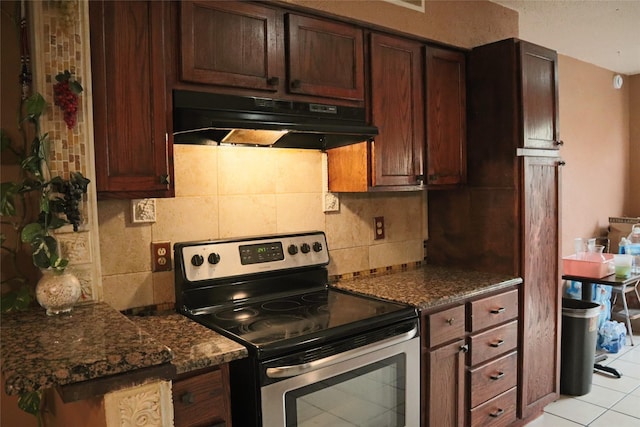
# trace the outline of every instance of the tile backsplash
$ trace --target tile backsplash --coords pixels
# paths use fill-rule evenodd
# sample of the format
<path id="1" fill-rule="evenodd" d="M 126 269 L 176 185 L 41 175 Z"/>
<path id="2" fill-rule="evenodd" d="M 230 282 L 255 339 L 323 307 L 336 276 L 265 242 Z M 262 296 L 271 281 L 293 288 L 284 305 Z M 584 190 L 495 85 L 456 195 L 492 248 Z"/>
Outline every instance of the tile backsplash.
<path id="1" fill-rule="evenodd" d="M 174 242 L 263 234 L 316 230 L 326 231 L 330 253 L 329 275 L 338 275 L 421 261 L 423 257 L 423 241 L 426 237 L 426 192 L 412 192 L 361 194 L 340 194 L 340 212 L 324 213 L 322 205 L 322 152 L 314 150 L 283 149 L 262 147 L 174 145 L 175 180 L 175 199 L 156 199 L 156 223 L 133 223 L 129 200 L 110 200 L 98 202 L 98 213 L 104 300 L 119 310 L 174 303 L 173 272 L 151 273 L 151 242 L 162 241 Z M 386 239 L 374 240 L 373 220 L 374 216 L 385 216 Z"/>

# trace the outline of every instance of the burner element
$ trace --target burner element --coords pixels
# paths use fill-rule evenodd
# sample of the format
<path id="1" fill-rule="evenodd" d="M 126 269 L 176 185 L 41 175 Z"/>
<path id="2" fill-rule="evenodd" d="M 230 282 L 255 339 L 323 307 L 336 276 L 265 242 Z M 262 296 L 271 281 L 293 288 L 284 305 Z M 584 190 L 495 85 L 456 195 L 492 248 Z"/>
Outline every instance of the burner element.
<path id="1" fill-rule="evenodd" d="M 266 311 L 272 311 L 277 312 L 294 310 L 301 306 L 301 303 L 297 301 L 291 300 L 281 299 L 283 300 L 279 300 L 269 301 L 262 304 L 262 308 Z"/>
<path id="2" fill-rule="evenodd" d="M 325 292 L 313 292 L 315 293 L 306 294 L 301 297 L 303 301 L 314 303 L 321 303 L 319 302 L 326 303 L 327 301 L 327 293 Z"/>
<path id="3" fill-rule="evenodd" d="M 254 309 L 250 307 L 243 307 L 239 308 L 234 308 L 226 309 L 217 313 L 215 313 L 215 317 L 222 320 L 228 320 L 242 322 L 257 316 L 259 314 L 258 310 Z"/>
<path id="4" fill-rule="evenodd" d="M 266 318 L 260 318 L 251 323 L 240 325 L 240 331 L 244 338 L 248 339 L 257 344 L 277 341 L 299 336 L 322 329 L 322 325 L 312 319 L 306 318 L 303 316 L 283 314 L 281 315 L 273 315 Z"/>

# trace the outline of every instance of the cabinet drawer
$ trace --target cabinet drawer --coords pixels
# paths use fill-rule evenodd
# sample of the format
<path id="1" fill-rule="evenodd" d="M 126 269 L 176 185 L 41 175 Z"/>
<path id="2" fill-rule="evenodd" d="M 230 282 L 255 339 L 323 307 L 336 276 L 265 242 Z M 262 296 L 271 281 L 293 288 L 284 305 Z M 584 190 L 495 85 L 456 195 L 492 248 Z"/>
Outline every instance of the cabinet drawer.
<path id="1" fill-rule="evenodd" d="M 427 315 L 424 320 L 423 330 L 427 333 L 426 340 L 426 346 L 430 348 L 459 338 L 464 336 L 465 332 L 465 311 L 464 306 L 458 306 L 450 309 Z"/>
<path id="2" fill-rule="evenodd" d="M 473 332 L 516 318 L 518 314 L 518 290 L 511 291 L 474 301 L 470 302 L 470 331 Z"/>
<path id="3" fill-rule="evenodd" d="M 470 400 L 472 408 L 517 385 L 517 351 L 480 367 L 469 371 L 471 396 Z"/>
<path id="4" fill-rule="evenodd" d="M 176 427 L 211 425 L 218 423 L 224 424 L 227 419 L 228 409 L 228 401 L 224 387 L 222 371 L 219 369 L 182 380 L 174 381 L 173 386 L 174 420 Z"/>
<path id="5" fill-rule="evenodd" d="M 469 341 L 470 347 L 469 356 L 470 358 L 469 365 L 473 366 L 512 350 L 517 347 L 518 329 L 517 321 L 513 321 L 505 325 L 490 329 L 476 335 L 470 336 Z"/>
<path id="6" fill-rule="evenodd" d="M 508 391 L 499 395 L 483 404 L 475 408 L 470 411 L 470 423 L 471 427 L 500 427 L 509 425 L 516 420 L 517 389 L 514 387 Z"/>

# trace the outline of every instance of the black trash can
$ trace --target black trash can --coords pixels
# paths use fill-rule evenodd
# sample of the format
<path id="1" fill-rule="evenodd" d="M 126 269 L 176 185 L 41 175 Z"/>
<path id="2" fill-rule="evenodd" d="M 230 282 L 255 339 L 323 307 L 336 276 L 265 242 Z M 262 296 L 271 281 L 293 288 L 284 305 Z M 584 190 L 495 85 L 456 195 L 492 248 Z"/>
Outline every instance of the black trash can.
<path id="1" fill-rule="evenodd" d="M 561 361 L 560 394 L 579 396 L 589 393 L 591 389 L 596 348 L 598 319 L 600 308 L 599 304 L 575 299 L 563 298 L 562 303 Z"/>

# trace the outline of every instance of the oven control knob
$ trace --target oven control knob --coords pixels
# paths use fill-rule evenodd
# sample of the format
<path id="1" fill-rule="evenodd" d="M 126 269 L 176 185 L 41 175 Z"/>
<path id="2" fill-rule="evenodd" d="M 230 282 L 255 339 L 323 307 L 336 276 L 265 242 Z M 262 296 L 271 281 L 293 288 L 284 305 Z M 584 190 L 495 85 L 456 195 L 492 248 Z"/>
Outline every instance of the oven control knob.
<path id="1" fill-rule="evenodd" d="M 298 247 L 296 245 L 292 244 L 288 246 L 288 252 L 290 255 L 294 255 L 298 253 Z"/>
<path id="2" fill-rule="evenodd" d="M 303 243 L 301 246 L 301 252 L 305 254 L 310 252 L 311 248 L 308 243 Z"/>
<path id="3" fill-rule="evenodd" d="M 321 243 L 319 242 L 314 242 L 313 244 L 313 248 L 314 252 L 321 252 L 323 248 Z"/>
<path id="4" fill-rule="evenodd" d="M 204 260 L 203 256 L 199 254 L 194 254 L 191 259 L 191 263 L 192 265 L 197 267 L 201 266 L 204 262 Z"/>
<path id="5" fill-rule="evenodd" d="M 214 252 L 211 252 L 208 257 L 208 261 L 210 264 L 214 264 L 214 265 L 220 262 L 220 255 Z"/>

